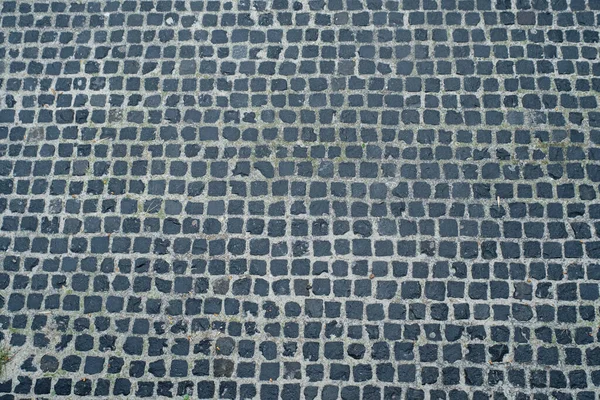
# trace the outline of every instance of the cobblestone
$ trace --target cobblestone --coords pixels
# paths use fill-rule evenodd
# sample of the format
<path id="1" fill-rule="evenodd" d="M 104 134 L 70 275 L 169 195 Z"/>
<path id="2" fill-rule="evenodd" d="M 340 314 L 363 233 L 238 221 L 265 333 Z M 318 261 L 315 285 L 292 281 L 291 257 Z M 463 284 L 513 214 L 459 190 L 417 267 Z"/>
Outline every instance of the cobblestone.
<path id="1" fill-rule="evenodd" d="M 0 1 L 0 341 L 13 355 L 0 376 L 0 399 L 97 397 L 101 398 L 350 399 L 594 400 L 600 391 L 600 202 L 600 123 L 599 0 L 432 0 L 42 1 Z"/>

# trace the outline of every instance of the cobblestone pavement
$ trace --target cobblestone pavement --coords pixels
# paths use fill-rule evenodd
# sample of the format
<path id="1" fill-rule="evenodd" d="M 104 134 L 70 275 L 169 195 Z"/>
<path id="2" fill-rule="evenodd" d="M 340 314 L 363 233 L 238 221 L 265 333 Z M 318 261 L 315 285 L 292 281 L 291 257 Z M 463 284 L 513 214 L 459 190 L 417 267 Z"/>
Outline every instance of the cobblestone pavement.
<path id="1" fill-rule="evenodd" d="M 598 199 L 600 176 L 600 0 L 435 0 L 37 1 L 0 1 L 0 330 L 0 400 L 62 397 L 280 399 L 593 400 L 600 391 L 600 203 Z"/>

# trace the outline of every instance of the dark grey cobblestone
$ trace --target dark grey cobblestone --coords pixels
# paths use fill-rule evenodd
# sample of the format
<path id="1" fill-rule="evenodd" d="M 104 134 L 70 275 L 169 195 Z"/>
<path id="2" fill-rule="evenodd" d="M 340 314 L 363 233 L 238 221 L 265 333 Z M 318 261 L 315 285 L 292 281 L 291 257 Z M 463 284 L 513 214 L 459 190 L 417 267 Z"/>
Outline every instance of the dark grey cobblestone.
<path id="1" fill-rule="evenodd" d="M 0 345 L 13 354 L 0 379 L 0 399 L 78 397 L 275 399 L 593 400 L 600 391 L 600 201 L 600 118 L 600 0 L 483 0 L 55 1 L 0 1 Z"/>

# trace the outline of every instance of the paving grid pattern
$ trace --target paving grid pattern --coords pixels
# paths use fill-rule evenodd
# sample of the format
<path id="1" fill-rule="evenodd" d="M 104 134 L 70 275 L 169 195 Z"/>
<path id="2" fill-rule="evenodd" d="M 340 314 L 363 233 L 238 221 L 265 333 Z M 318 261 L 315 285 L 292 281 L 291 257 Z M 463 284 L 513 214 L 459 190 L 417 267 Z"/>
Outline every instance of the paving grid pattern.
<path id="1" fill-rule="evenodd" d="M 96 396 L 100 398 L 420 399 L 477 400 L 528 399 L 597 400 L 600 386 L 599 284 L 600 280 L 600 110 L 600 69 L 599 52 L 600 0 L 364 0 L 114 1 L 1 1 L 0 11 L 0 343 L 14 355 L 0 378 L 0 399 Z"/>

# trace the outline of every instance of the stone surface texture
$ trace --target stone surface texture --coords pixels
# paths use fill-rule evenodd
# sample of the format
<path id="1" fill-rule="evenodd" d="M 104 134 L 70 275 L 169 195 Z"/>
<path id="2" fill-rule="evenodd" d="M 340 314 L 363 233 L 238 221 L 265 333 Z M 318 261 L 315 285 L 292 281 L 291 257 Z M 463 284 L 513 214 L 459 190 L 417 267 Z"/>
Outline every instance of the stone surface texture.
<path id="1" fill-rule="evenodd" d="M 598 200 L 600 179 L 600 0 L 449 0 L 0 1 L 0 346 L 12 355 L 0 377 L 0 399 L 100 398 L 255 399 L 594 400 L 600 391 L 600 204 Z"/>

